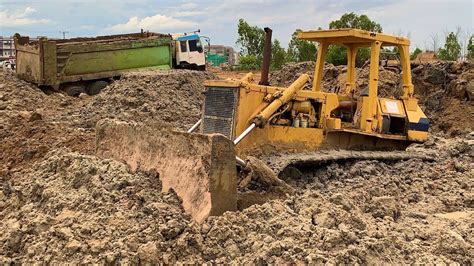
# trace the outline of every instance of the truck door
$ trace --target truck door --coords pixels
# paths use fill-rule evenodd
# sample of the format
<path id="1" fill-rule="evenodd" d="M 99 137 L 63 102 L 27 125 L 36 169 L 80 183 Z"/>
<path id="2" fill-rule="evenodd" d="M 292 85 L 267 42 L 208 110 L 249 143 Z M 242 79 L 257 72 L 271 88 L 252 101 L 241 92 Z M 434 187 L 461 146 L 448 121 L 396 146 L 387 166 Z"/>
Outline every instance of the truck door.
<path id="1" fill-rule="evenodd" d="M 204 50 L 201 43 L 200 38 L 196 39 L 188 40 L 189 54 L 189 63 L 194 65 L 199 69 L 204 69 L 205 67 L 205 57 Z"/>
<path id="2" fill-rule="evenodd" d="M 176 57 L 176 63 L 177 65 L 181 65 L 189 63 L 189 54 L 188 49 L 187 40 L 181 40 L 176 42 L 178 47 Z"/>

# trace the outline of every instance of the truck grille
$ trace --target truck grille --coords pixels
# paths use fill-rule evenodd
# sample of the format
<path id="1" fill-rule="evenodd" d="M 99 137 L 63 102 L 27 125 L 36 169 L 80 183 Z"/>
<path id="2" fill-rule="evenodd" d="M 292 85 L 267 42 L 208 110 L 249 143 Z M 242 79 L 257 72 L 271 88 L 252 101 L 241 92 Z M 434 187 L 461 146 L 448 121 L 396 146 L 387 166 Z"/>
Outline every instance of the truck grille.
<path id="1" fill-rule="evenodd" d="M 205 96 L 204 111 L 202 132 L 205 134 L 214 133 L 219 133 L 230 139 L 233 137 L 234 123 L 234 115 L 237 102 L 237 89 L 226 87 L 208 87 Z"/>

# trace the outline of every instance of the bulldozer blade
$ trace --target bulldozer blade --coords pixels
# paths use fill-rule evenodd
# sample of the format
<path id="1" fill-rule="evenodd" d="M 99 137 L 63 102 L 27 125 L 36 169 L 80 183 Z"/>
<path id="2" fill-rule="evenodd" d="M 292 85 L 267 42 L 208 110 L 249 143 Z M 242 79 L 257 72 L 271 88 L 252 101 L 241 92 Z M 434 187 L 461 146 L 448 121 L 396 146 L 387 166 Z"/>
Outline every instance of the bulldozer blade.
<path id="1" fill-rule="evenodd" d="M 137 169 L 146 170 L 155 170 L 159 173 L 163 191 L 174 190 L 181 199 L 184 210 L 188 213 L 198 222 L 203 222 L 208 216 L 219 215 L 225 212 L 237 209 L 237 176 L 234 146 L 230 140 L 221 135 L 215 134 L 206 135 L 172 131 L 160 124 L 145 125 L 105 119 L 98 122 L 96 128 L 96 154 L 103 158 L 111 158 L 124 161 L 131 167 L 133 172 Z"/>

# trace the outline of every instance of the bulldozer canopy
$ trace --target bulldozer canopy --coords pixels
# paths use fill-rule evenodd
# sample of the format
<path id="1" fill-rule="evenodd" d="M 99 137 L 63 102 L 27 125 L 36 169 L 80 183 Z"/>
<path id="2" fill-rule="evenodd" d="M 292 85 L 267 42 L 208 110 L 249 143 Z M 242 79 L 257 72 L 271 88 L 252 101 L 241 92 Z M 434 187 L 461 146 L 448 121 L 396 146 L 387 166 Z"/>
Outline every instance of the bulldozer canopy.
<path id="1" fill-rule="evenodd" d="M 329 43 L 332 44 L 338 44 L 342 45 L 355 44 L 362 46 L 370 46 L 371 43 L 375 41 L 379 41 L 383 43 L 383 46 L 387 46 L 410 45 L 409 39 L 401 37 L 395 36 L 379 33 L 371 32 L 363 30 L 355 29 L 333 29 L 327 30 L 307 31 L 298 33 L 298 38 L 304 40 Z"/>

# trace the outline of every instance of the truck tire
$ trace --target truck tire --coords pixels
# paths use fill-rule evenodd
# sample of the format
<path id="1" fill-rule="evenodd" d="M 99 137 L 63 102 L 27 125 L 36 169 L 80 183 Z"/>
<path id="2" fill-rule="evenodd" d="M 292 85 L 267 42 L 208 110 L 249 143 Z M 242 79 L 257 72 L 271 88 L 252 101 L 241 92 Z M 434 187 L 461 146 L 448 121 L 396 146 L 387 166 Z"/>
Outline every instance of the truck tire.
<path id="1" fill-rule="evenodd" d="M 74 97 L 78 97 L 81 93 L 85 93 L 85 87 L 81 85 L 69 85 L 64 88 L 64 91 L 70 96 Z"/>
<path id="2" fill-rule="evenodd" d="M 90 83 L 87 87 L 87 93 L 92 96 L 92 95 L 96 95 L 104 88 L 109 84 L 108 82 L 101 80 Z"/>

